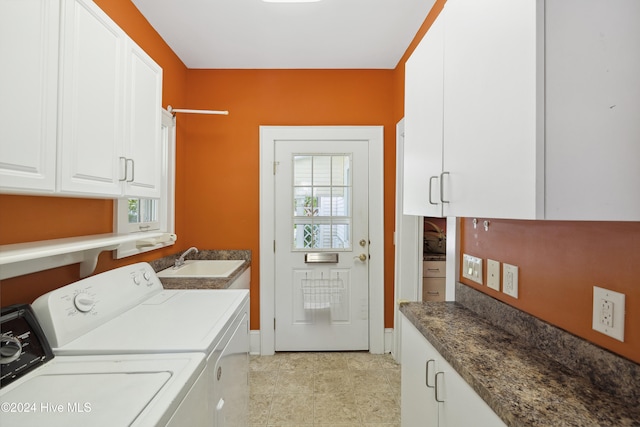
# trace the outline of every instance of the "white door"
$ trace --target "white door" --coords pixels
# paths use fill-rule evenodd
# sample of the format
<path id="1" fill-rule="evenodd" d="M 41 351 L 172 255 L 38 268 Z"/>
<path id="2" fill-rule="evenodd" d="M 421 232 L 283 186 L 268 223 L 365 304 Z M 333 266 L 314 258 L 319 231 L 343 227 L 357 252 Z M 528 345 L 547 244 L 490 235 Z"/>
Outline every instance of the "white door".
<path id="1" fill-rule="evenodd" d="M 368 164 L 368 140 L 283 140 L 275 143 L 275 351 L 369 350 L 369 303 Z"/>

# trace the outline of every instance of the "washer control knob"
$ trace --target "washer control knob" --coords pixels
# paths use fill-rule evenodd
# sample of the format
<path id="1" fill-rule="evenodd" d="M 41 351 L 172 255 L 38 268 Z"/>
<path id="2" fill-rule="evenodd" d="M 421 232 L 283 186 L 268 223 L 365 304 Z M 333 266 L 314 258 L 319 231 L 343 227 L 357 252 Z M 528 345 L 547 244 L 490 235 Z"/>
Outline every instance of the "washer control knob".
<path id="1" fill-rule="evenodd" d="M 2 334 L 0 341 L 0 364 L 7 364 L 12 362 L 19 358 L 21 354 L 22 350 L 22 345 L 20 341 L 17 337 L 11 336 L 7 334 Z"/>
<path id="2" fill-rule="evenodd" d="M 88 312 L 94 308 L 95 302 L 89 294 L 83 292 L 78 294 L 74 298 L 74 304 L 77 309 L 81 312 Z"/>
<path id="3" fill-rule="evenodd" d="M 140 285 L 140 279 L 138 275 L 137 274 L 132 276 L 132 281 L 133 279 L 134 284 L 139 285 Z"/>
<path id="4" fill-rule="evenodd" d="M 151 276 L 150 272 L 146 271 L 144 271 L 143 276 L 143 278 L 147 281 L 149 281 L 151 277 Z"/>

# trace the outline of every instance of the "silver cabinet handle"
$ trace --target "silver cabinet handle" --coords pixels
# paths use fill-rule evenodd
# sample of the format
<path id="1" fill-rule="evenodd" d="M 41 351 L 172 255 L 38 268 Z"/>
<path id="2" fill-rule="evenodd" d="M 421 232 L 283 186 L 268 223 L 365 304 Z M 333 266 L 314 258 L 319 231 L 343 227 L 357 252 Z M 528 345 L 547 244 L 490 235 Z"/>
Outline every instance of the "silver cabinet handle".
<path id="1" fill-rule="evenodd" d="M 432 200 L 432 182 L 433 180 L 439 178 L 436 176 L 431 176 L 429 179 L 429 203 L 432 205 L 436 205 L 439 203 L 434 203 Z"/>
<path id="2" fill-rule="evenodd" d="M 438 379 L 438 375 L 442 374 L 444 377 L 444 372 L 440 371 L 435 374 L 435 400 L 440 403 L 442 403 L 446 401 L 443 399 L 439 399 L 439 394 Z"/>
<path id="3" fill-rule="evenodd" d="M 444 181 L 443 177 L 444 175 L 448 175 L 451 173 L 447 172 L 442 172 L 440 175 L 440 199 L 442 203 L 449 203 L 449 201 L 448 200 L 444 200 L 443 193 L 444 195 Z"/>
<path id="4" fill-rule="evenodd" d="M 131 179 L 126 181 L 127 182 L 133 182 L 135 179 L 135 163 L 133 159 L 126 159 L 126 164 L 129 162 L 131 162 Z M 126 173 L 126 169 L 125 167 L 125 171 Z"/>
<path id="5" fill-rule="evenodd" d="M 121 157 L 118 158 L 122 161 L 124 161 L 124 177 L 119 179 L 120 182 L 126 181 L 128 173 L 127 169 L 128 167 L 127 158 L 121 156 Z"/>
<path id="6" fill-rule="evenodd" d="M 430 388 L 434 388 L 436 386 L 434 385 L 430 385 L 428 380 L 429 378 L 429 366 L 431 362 L 435 363 L 435 360 L 433 359 L 429 359 L 426 363 L 426 369 L 425 382 L 426 386 Z"/>

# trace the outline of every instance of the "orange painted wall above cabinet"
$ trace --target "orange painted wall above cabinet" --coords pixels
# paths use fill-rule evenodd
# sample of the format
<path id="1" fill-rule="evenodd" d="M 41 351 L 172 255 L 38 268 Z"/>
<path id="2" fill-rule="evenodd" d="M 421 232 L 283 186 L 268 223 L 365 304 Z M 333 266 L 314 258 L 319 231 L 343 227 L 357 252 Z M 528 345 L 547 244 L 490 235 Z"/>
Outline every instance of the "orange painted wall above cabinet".
<path id="1" fill-rule="evenodd" d="M 486 284 L 486 260 L 490 259 L 519 266 L 519 295 L 517 299 L 462 278 L 462 282 L 489 295 L 607 349 L 640 363 L 640 281 L 636 273 L 640 260 L 640 222 L 580 222 L 491 220 L 488 232 L 481 225 L 474 229 L 471 218 L 462 220 L 461 252 L 484 258 L 484 272 Z M 594 285 L 626 294 L 625 341 L 620 342 L 591 329 L 593 291 Z"/>

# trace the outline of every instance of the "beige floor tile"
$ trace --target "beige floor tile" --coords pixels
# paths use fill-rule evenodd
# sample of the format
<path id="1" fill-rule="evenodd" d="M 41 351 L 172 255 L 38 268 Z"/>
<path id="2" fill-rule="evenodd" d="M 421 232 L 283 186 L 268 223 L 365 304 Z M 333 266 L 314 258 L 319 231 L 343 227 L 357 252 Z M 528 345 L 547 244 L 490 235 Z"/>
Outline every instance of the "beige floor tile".
<path id="1" fill-rule="evenodd" d="M 278 394 L 274 394 L 268 421 L 268 425 L 287 424 L 294 424 L 299 425 L 313 422 L 313 397 L 307 397 L 298 395 Z"/>
<path id="2" fill-rule="evenodd" d="M 350 372 L 350 374 L 354 387 L 355 391 L 380 392 L 391 392 L 390 386 L 384 371 L 379 369 L 375 370 L 354 370 Z"/>
<path id="3" fill-rule="evenodd" d="M 390 423 L 399 422 L 400 418 L 400 406 L 395 398 L 393 393 L 362 393 L 356 392 L 356 401 L 363 422 L 372 423 Z"/>
<path id="4" fill-rule="evenodd" d="M 270 371 L 254 371 L 249 373 L 249 382 L 250 394 L 270 394 L 274 393 L 278 375 L 277 371 L 272 372 Z"/>
<path id="5" fill-rule="evenodd" d="M 314 393 L 334 393 L 353 392 L 354 390 L 349 371 L 345 370 L 328 370 L 324 371 L 315 371 L 314 376 Z"/>
<path id="6" fill-rule="evenodd" d="M 252 425 L 263 425 L 263 426 L 267 424 L 271 406 L 272 398 L 272 394 L 255 394 L 251 396 L 249 404 L 249 424 Z"/>
<path id="7" fill-rule="evenodd" d="M 344 353 L 327 352 L 329 353 L 318 353 L 315 368 L 316 371 L 329 370 L 346 370 L 348 367 L 347 363 L 347 359 Z"/>
<path id="8" fill-rule="evenodd" d="M 273 371 L 279 369 L 280 362 L 280 358 L 273 356 L 263 356 L 252 355 L 250 358 L 250 362 L 249 367 L 250 371 Z"/>
<path id="9" fill-rule="evenodd" d="M 379 360 L 380 356 L 371 354 L 367 352 L 358 352 L 354 353 L 347 353 L 347 362 L 349 369 L 362 370 L 368 370 L 379 369 L 380 365 Z"/>
<path id="10" fill-rule="evenodd" d="M 311 370 L 282 370 L 278 372 L 278 377 L 274 393 L 279 394 L 312 394 L 314 391 L 314 372 Z"/>
<path id="11" fill-rule="evenodd" d="M 390 355 L 373 355 L 366 352 L 279 352 L 272 356 L 250 356 L 250 427 L 400 427 L 400 368 Z"/>
<path id="12" fill-rule="evenodd" d="M 353 393 L 324 393 L 314 395 L 314 424 L 331 423 L 352 423 L 361 421 L 355 397 Z"/>
<path id="13" fill-rule="evenodd" d="M 317 359 L 317 353 L 309 353 L 301 352 L 299 353 L 282 353 L 280 362 L 280 370 L 313 370 L 315 366 Z"/>

